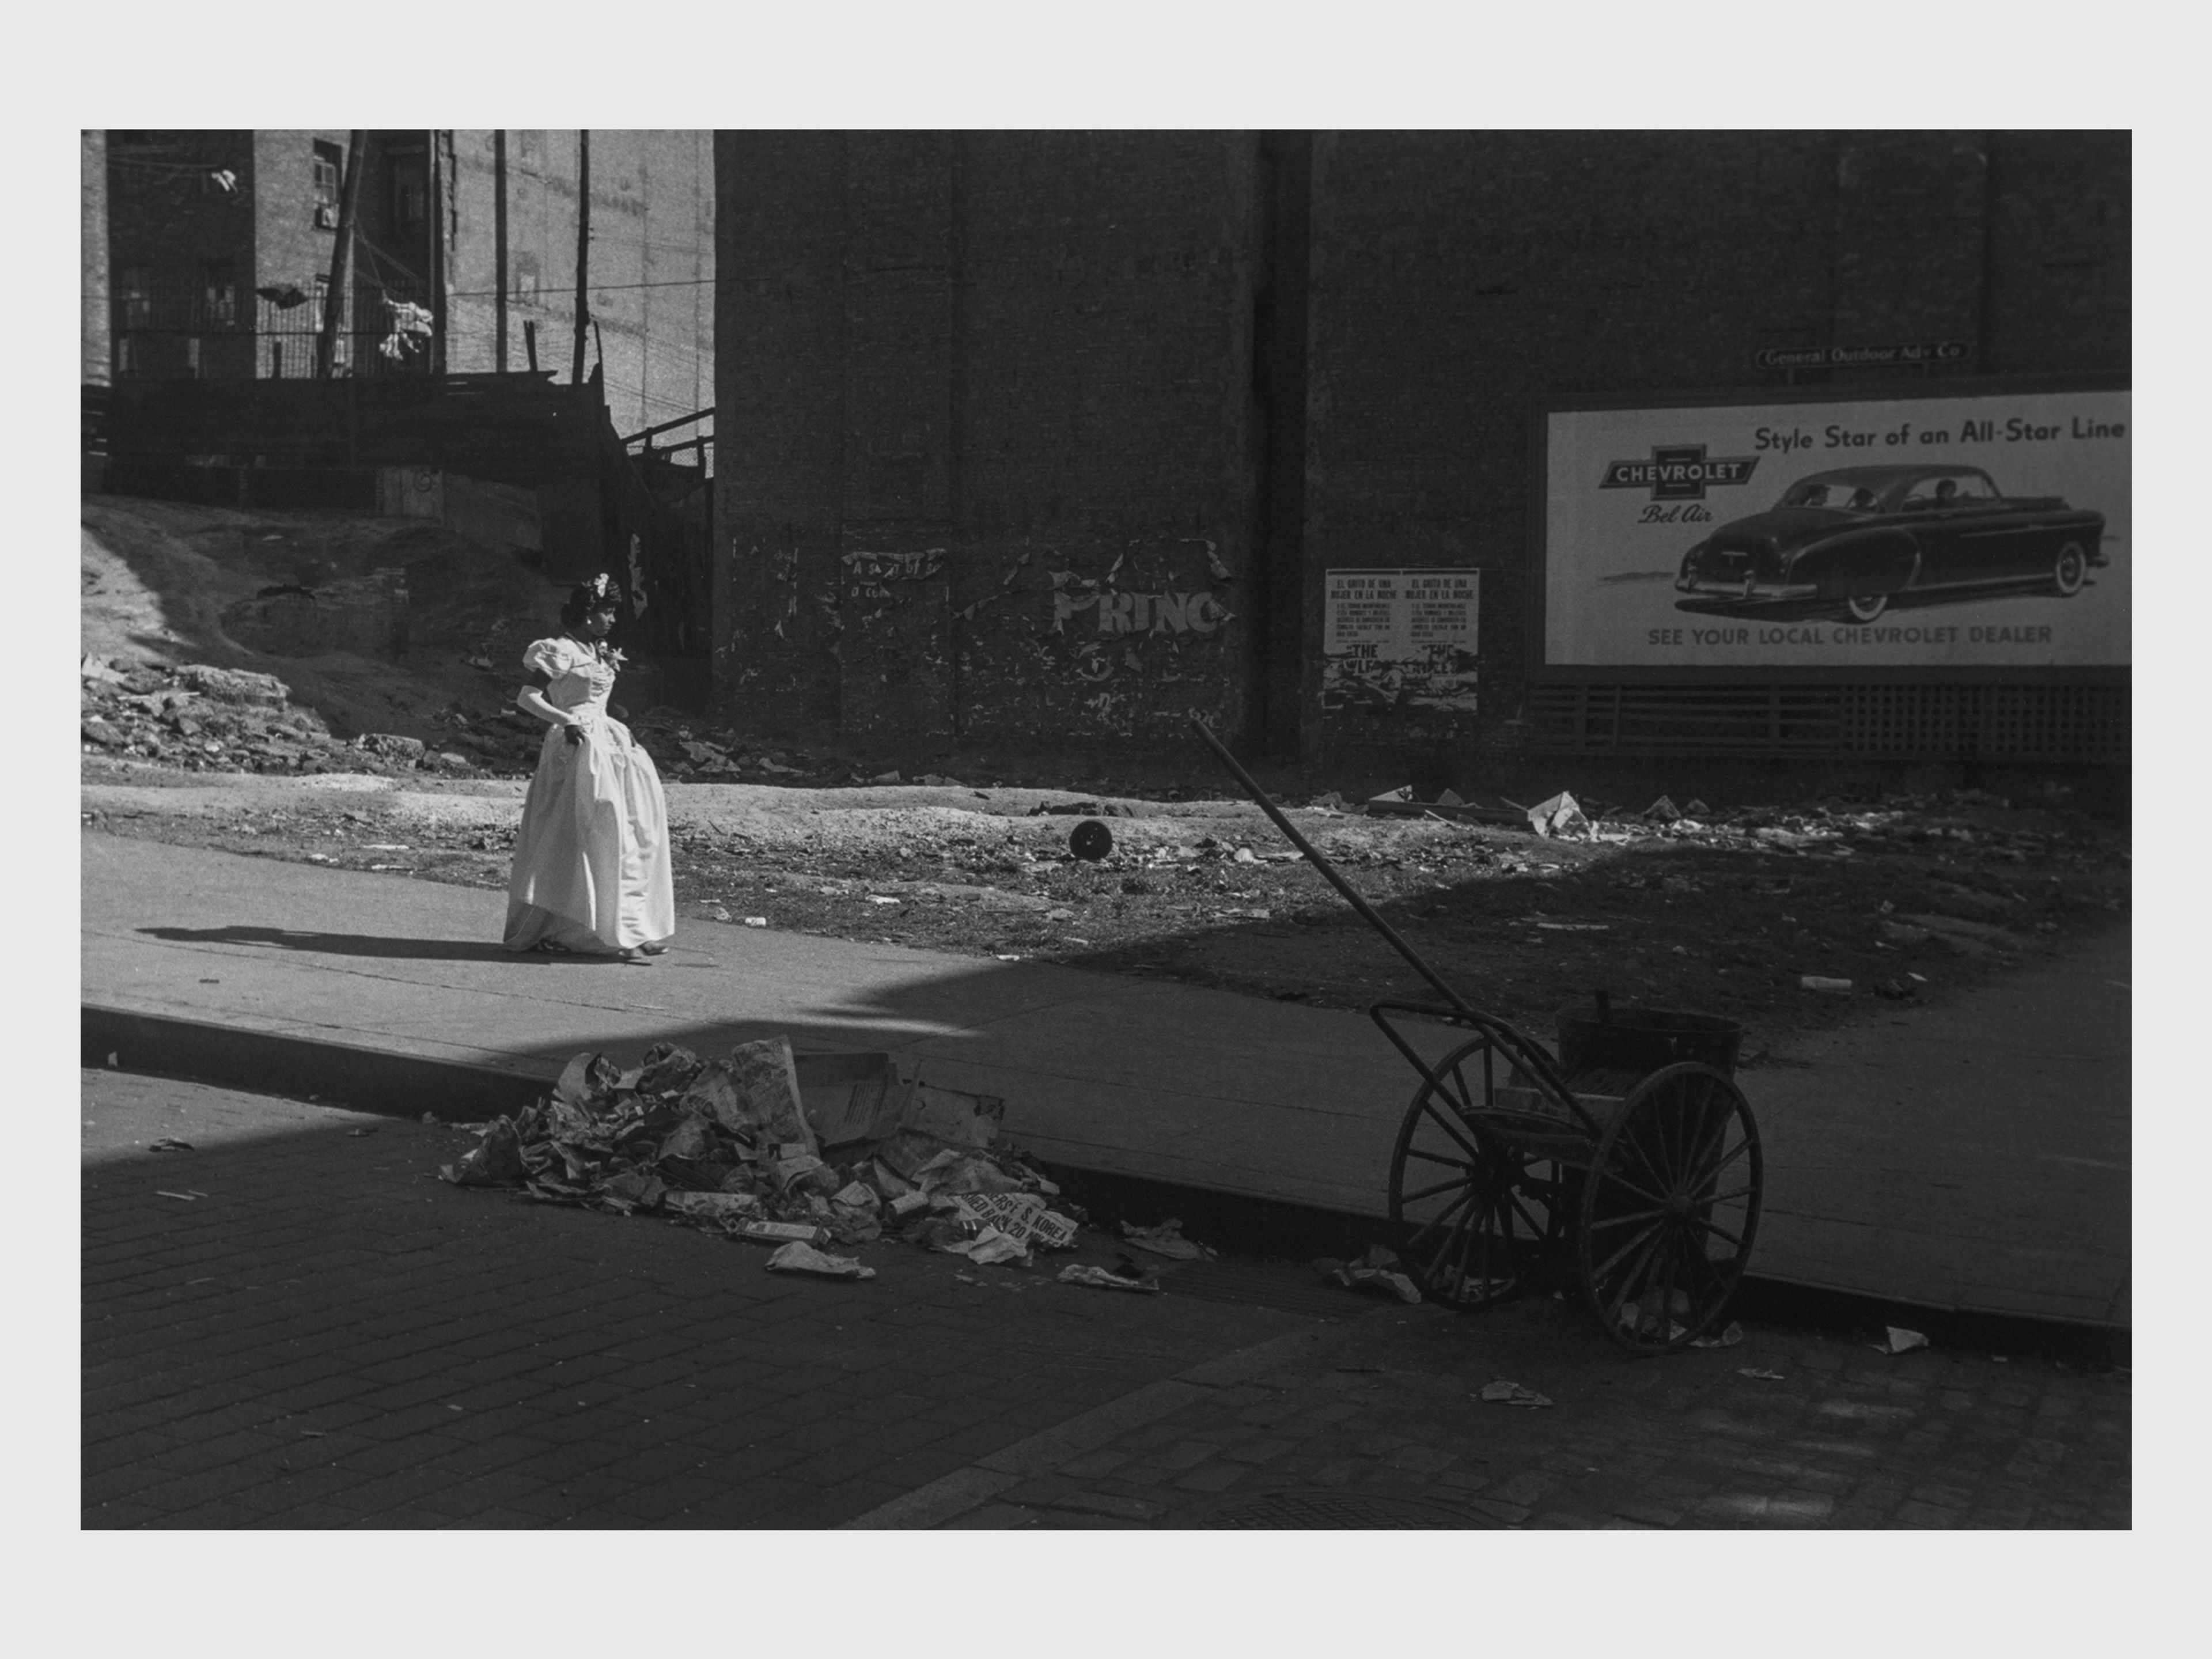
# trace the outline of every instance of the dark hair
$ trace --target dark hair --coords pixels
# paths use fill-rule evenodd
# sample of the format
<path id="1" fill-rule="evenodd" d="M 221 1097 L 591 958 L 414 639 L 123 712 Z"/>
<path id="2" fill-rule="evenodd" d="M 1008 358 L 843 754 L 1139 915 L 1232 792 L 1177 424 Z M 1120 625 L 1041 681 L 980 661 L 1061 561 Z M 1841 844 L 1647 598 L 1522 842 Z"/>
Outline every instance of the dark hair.
<path id="1" fill-rule="evenodd" d="M 561 611 L 561 619 L 564 626 L 573 628 L 580 625 L 591 615 L 601 611 L 618 611 L 621 602 L 619 591 L 606 575 L 603 574 L 574 588 Z"/>

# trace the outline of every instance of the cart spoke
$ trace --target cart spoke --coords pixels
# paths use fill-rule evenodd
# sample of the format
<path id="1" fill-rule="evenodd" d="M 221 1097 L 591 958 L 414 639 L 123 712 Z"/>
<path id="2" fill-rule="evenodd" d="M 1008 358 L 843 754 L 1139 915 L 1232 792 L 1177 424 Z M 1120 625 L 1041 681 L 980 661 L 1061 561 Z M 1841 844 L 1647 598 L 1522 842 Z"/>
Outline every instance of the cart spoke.
<path id="1" fill-rule="evenodd" d="M 1471 1184 L 1462 1189 L 1461 1194 L 1447 1206 L 1436 1216 L 1419 1224 L 1407 1242 L 1405 1254 L 1411 1254 L 1431 1231 L 1444 1228 L 1453 1217 L 1472 1203 L 1476 1191 L 1474 1186 Z"/>
<path id="2" fill-rule="evenodd" d="M 1473 1097 L 1460 1061 L 1455 1060 L 1450 1073 L 1454 1087 L 1454 1094 L 1462 1113 L 1474 1110 Z"/>
<path id="3" fill-rule="evenodd" d="M 1703 1206 L 1711 1206 L 1748 1197 L 1754 1189 L 1748 1186 L 1724 1194 L 1720 1194 L 1700 1199 L 1698 1202 Z"/>
<path id="4" fill-rule="evenodd" d="M 1539 1224 L 1522 1204 L 1520 1193 L 1516 1190 L 1510 1194 L 1510 1202 L 1513 1209 L 1528 1228 L 1534 1238 L 1539 1240 L 1546 1237 L 1547 1229 Z M 1507 1231 L 1510 1231 L 1509 1223 Z"/>
<path id="5" fill-rule="evenodd" d="M 1419 1275 L 1425 1284 L 1437 1284 L 1442 1282 L 1438 1269 L 1455 1243 L 1466 1236 L 1474 1226 L 1480 1212 L 1471 1206 L 1446 1236 L 1434 1253 L 1428 1257 L 1425 1267 Z"/>
<path id="6" fill-rule="evenodd" d="M 1744 1247 L 1744 1241 L 1740 1236 L 1703 1218 L 1695 1218 L 1692 1224 L 1705 1231 L 1716 1235 L 1729 1241 L 1741 1253 Z"/>
<path id="7" fill-rule="evenodd" d="M 1480 1161 L 1483 1156 L 1480 1148 L 1462 1132 L 1462 1126 L 1455 1124 L 1437 1109 L 1432 1101 L 1424 1098 L 1423 1109 L 1427 1115 L 1467 1152 L 1470 1158 Z"/>
<path id="8" fill-rule="evenodd" d="M 1469 1160 L 1453 1158 L 1428 1151 L 1420 1147 L 1409 1146 L 1405 1155 L 1409 1158 L 1415 1158 L 1467 1171 L 1471 1176 L 1478 1167 L 1477 1163 Z"/>
<path id="9" fill-rule="evenodd" d="M 1601 1281 L 1632 1252 L 1657 1237 L 1664 1229 L 1658 1224 L 1655 1223 L 1618 1249 L 1595 1269 L 1592 1276 L 1594 1281 Z"/>
<path id="10" fill-rule="evenodd" d="M 1666 1200 L 1661 1194 L 1649 1191 L 1626 1180 L 1613 1170 L 1607 1170 L 1601 1178 L 1632 1194 L 1650 1204 L 1662 1205 Z"/>
<path id="11" fill-rule="evenodd" d="M 1666 1212 L 1662 1208 L 1652 1208 L 1595 1220 L 1590 1223 L 1587 1231 L 1594 1234 L 1598 1231 L 1662 1216 Z"/>
<path id="12" fill-rule="evenodd" d="M 1730 1151 L 1705 1169 L 1689 1184 L 1689 1190 L 1695 1191 L 1716 1179 L 1721 1172 L 1746 1154 L 1753 1144 L 1747 1135 Z"/>
<path id="13" fill-rule="evenodd" d="M 1463 1188 L 1472 1184 L 1473 1177 L 1471 1170 L 1467 1177 L 1455 1180 L 1449 1179 L 1423 1188 L 1401 1194 L 1401 1203 L 1408 1203 L 1457 1188 Z"/>
<path id="14" fill-rule="evenodd" d="M 1452 1282 L 1457 1294 L 1465 1295 L 1467 1260 L 1470 1249 L 1478 1237 L 1481 1239 L 1484 1256 L 1486 1263 L 1491 1230 L 1478 1221 L 1476 1224 L 1462 1232 L 1460 1248 L 1453 1269 Z M 1486 1299 L 1490 1279 L 1486 1267 L 1484 1275 L 1484 1294 Z"/>

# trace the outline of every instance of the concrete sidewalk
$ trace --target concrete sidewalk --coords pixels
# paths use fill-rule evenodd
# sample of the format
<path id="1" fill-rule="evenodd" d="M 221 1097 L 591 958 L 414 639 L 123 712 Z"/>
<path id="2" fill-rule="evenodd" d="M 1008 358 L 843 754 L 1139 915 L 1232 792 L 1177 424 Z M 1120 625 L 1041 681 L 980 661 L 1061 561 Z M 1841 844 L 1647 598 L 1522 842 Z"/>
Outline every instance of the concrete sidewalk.
<path id="1" fill-rule="evenodd" d="M 1385 1210 L 1389 1152 L 1415 1079 L 1365 1017 L 1048 965 L 1002 963 L 702 922 L 680 922 L 673 951 L 653 969 L 507 955 L 495 944 L 502 901 L 494 893 L 88 833 L 82 853 L 84 1004 L 550 1078 L 580 1048 L 630 1055 L 662 1039 L 703 1050 L 781 1031 L 802 1048 L 886 1048 L 919 1062 L 939 1084 L 1005 1097 L 1007 1136 L 1048 1162 L 1373 1217 Z M 2084 951 L 1937 1010 L 1916 1010 L 1811 1039 L 1742 1078 L 1767 1143 L 1769 1203 L 1754 1266 L 1759 1276 L 1948 1308 L 2120 1326 L 2129 1322 L 2129 944 L 2122 927 Z"/>

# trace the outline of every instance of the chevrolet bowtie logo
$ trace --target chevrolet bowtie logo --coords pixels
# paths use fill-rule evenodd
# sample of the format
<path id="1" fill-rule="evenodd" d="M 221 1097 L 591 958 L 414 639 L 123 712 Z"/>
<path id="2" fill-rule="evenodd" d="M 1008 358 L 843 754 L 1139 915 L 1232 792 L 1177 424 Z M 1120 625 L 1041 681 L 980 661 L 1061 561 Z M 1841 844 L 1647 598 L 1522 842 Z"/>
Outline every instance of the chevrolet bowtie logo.
<path id="1" fill-rule="evenodd" d="M 1759 458 L 1708 458 L 1705 445 L 1653 446 L 1650 460 L 1616 460 L 1608 464 L 1599 487 L 1608 489 L 1649 489 L 1653 500 L 1703 499 L 1709 486 L 1741 485 L 1748 482 Z"/>

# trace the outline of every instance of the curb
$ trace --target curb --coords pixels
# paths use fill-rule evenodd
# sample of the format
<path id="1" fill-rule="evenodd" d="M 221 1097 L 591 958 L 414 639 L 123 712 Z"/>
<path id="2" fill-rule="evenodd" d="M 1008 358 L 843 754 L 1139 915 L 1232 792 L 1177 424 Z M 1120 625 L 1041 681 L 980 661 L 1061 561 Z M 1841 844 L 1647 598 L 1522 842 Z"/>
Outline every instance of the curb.
<path id="1" fill-rule="evenodd" d="M 524 1109 L 550 1091 L 559 1068 L 501 1067 L 395 1053 L 321 1037 L 260 1030 L 86 1003 L 81 1006 L 82 1064 L 162 1075 L 256 1092 L 281 1094 L 383 1115 L 471 1122 Z M 1869 1328 L 1908 1322 L 1940 1345 L 2061 1354 L 2126 1364 L 2131 1352 L 2132 1328 L 1941 1305 L 1747 1273 L 1733 1310 L 1776 1323 Z M 1299 1205 L 1067 1166 L 1032 1156 L 1030 1160 L 1103 1220 L 1176 1213 L 1195 1231 L 1236 1241 L 1246 1253 L 1295 1257 L 1356 1253 L 1388 1234 L 1388 1222 Z"/>
<path id="2" fill-rule="evenodd" d="M 1284 1365 L 1313 1358 L 1338 1347 L 1351 1346 L 1367 1323 L 1398 1310 L 1382 1307 L 1338 1327 L 1296 1331 L 1198 1364 L 1024 1438 L 841 1524 L 839 1529 L 929 1529 L 975 1509 L 1006 1490 L 1054 1471 L 1066 1463 L 1204 1398 L 1215 1389 L 1234 1386 Z"/>

